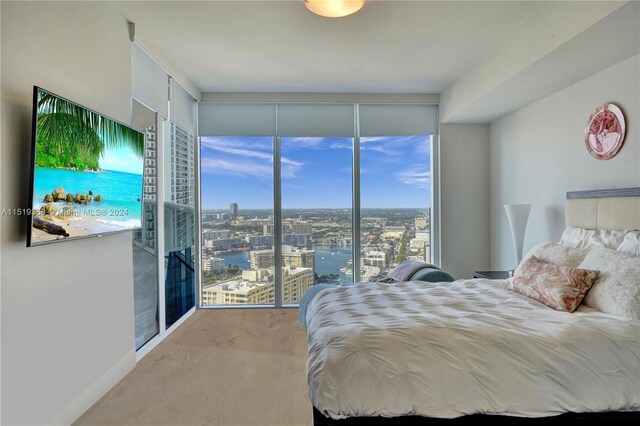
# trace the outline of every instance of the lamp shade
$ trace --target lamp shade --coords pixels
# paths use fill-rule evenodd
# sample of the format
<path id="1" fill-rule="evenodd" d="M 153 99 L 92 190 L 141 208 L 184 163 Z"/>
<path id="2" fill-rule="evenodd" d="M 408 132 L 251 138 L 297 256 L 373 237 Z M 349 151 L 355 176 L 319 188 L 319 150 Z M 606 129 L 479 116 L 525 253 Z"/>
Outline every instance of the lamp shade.
<path id="1" fill-rule="evenodd" d="M 531 208 L 531 204 L 505 204 L 504 206 L 510 226 L 513 242 L 516 259 L 516 265 L 518 265 L 522 259 L 523 243 L 529 215 Z"/>
<path id="2" fill-rule="evenodd" d="M 364 6 L 365 0 L 305 0 L 305 5 L 311 12 L 324 17 L 336 18 L 350 15 L 360 10 Z"/>

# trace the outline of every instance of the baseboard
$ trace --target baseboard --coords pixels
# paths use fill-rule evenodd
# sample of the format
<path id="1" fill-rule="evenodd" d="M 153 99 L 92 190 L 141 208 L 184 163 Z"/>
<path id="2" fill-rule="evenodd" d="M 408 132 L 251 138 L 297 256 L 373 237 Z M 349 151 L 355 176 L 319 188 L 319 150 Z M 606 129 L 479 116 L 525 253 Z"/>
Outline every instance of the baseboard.
<path id="1" fill-rule="evenodd" d="M 135 351 L 131 351 L 110 369 L 92 385 L 70 404 L 58 413 L 48 424 L 51 425 L 70 425 L 75 421 L 104 395 L 134 368 L 136 364 L 136 355 Z"/>
<path id="2" fill-rule="evenodd" d="M 188 318 L 196 311 L 196 307 L 193 307 L 170 327 L 164 332 L 155 336 L 141 347 L 136 353 L 136 362 L 138 362 L 145 356 L 150 352 L 176 329 Z"/>

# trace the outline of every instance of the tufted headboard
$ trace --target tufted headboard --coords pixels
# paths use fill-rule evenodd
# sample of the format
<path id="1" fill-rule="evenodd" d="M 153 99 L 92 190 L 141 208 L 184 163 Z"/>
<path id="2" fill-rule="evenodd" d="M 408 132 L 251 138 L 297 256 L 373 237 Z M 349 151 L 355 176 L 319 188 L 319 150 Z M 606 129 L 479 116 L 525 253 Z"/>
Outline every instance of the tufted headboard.
<path id="1" fill-rule="evenodd" d="M 566 192 L 565 225 L 591 229 L 621 230 L 640 229 L 640 187 L 632 188 Z"/>

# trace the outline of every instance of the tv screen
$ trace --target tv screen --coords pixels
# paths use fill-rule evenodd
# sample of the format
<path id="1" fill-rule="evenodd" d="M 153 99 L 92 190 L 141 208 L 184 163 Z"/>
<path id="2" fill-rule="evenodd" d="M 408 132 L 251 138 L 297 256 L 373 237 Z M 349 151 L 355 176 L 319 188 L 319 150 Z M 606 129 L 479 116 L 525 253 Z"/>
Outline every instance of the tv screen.
<path id="1" fill-rule="evenodd" d="M 139 229 L 141 225 L 143 176 L 144 134 L 105 116 L 60 97 L 38 87 L 34 87 L 33 123 L 32 138 L 31 211 L 27 245 L 36 245 Z"/>

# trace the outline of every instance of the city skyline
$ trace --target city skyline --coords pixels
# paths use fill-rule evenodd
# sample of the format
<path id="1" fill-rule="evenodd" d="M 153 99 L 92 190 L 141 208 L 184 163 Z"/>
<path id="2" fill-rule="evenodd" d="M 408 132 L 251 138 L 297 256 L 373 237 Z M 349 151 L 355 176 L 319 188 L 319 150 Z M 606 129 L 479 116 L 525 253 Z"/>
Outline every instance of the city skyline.
<path id="1" fill-rule="evenodd" d="M 405 260 L 430 261 L 430 209 L 407 208 L 403 209 L 364 209 L 359 232 L 354 236 L 350 211 L 326 208 L 322 209 L 296 209 L 291 215 L 283 214 L 281 244 L 282 252 L 280 265 L 283 269 L 281 280 L 283 300 L 296 304 L 304 291 L 313 285 L 323 283 L 340 284 L 358 280 L 365 281 L 386 273 Z M 233 202 L 228 210 L 203 210 L 202 253 L 203 285 L 203 301 L 212 305 L 274 303 L 276 282 L 274 272 L 276 267 L 273 217 L 268 209 L 248 209 L 237 221 L 230 212 L 236 208 Z M 360 259 L 359 274 L 354 271 L 354 257 Z M 353 244 L 354 238 L 360 239 L 359 252 Z"/>
<path id="2" fill-rule="evenodd" d="M 201 142 L 201 181 L 203 209 L 228 209 L 230 202 L 238 203 L 240 209 L 270 209 L 273 204 L 273 143 L 271 137 L 202 137 Z M 281 142 L 282 209 L 298 208 L 303 209 L 326 208 L 344 209 L 351 208 L 352 188 L 352 138 L 304 138 L 282 137 Z M 430 160 L 431 136 L 417 136 L 361 138 L 361 208 L 430 208 L 431 167 Z"/>

